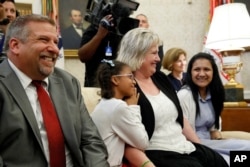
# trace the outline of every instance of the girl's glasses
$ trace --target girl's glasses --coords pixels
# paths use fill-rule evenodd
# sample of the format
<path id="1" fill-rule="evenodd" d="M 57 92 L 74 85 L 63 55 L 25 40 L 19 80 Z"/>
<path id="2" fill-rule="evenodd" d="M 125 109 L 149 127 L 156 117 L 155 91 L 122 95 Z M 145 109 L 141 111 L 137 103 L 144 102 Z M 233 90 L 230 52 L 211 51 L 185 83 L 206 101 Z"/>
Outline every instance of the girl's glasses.
<path id="1" fill-rule="evenodd" d="M 114 75 L 112 76 L 123 77 L 127 77 L 132 80 L 136 79 L 135 78 L 133 74 L 117 74 L 119 75 Z"/>

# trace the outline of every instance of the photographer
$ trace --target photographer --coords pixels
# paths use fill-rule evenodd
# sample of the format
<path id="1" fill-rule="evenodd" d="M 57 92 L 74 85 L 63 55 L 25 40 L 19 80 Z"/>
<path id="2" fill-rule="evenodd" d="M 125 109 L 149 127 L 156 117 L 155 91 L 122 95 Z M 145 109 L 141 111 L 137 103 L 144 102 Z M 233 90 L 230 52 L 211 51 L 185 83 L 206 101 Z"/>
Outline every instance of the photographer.
<path id="1" fill-rule="evenodd" d="M 81 62 L 85 63 L 85 81 L 84 86 L 87 87 L 94 87 L 95 85 L 95 75 L 97 68 L 99 65 L 102 59 L 107 59 L 105 52 L 105 49 L 111 48 L 111 52 L 109 52 L 109 56 L 108 59 L 115 59 L 118 46 L 121 39 L 121 37 L 111 32 L 109 32 L 108 28 L 103 25 L 99 25 L 98 29 L 95 28 L 95 25 L 91 24 L 86 30 L 82 36 L 81 47 L 78 51 L 78 55 L 81 61 Z M 110 22 L 113 18 L 112 15 L 108 15 L 103 18 Z"/>
<path id="2" fill-rule="evenodd" d="M 103 59 L 109 59 L 111 60 L 116 59 L 117 54 L 117 50 L 121 39 L 125 31 L 124 29 L 131 29 L 137 27 L 139 22 L 135 19 L 129 20 L 128 24 L 123 23 L 119 22 L 124 18 L 128 18 L 132 11 L 137 9 L 131 9 L 127 7 L 122 4 L 121 6 L 118 2 L 111 5 L 107 4 L 105 6 L 98 14 L 98 18 L 100 17 L 97 23 L 91 22 L 90 26 L 86 29 L 82 37 L 81 46 L 78 52 L 78 56 L 82 63 L 85 63 L 85 80 L 84 87 L 95 87 L 96 85 L 95 81 L 97 68 Z M 123 30 L 118 30 L 119 26 L 123 28 Z M 125 4 L 128 1 L 123 0 Z M 136 8 L 139 6 L 136 4 Z M 117 24 L 121 23 L 121 25 Z"/>

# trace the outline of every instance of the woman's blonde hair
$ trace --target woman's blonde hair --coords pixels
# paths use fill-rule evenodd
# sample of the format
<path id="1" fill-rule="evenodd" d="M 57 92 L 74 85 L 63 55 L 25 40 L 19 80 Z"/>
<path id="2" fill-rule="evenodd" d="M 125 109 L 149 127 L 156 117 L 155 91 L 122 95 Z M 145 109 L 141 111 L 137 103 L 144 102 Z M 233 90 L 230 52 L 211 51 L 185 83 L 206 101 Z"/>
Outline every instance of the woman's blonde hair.
<path id="1" fill-rule="evenodd" d="M 168 70 L 171 71 L 173 70 L 172 65 L 173 67 L 173 63 L 177 61 L 182 53 L 183 55 L 184 53 L 185 58 L 186 56 L 186 51 L 182 50 L 184 49 L 178 48 L 172 48 L 168 50 L 165 54 L 163 58 L 162 64 L 163 68 Z"/>
<path id="2" fill-rule="evenodd" d="M 135 28 L 126 33 L 122 39 L 119 47 L 117 59 L 118 60 L 127 64 L 131 67 L 132 71 L 135 71 L 140 68 L 143 62 L 145 57 L 145 53 L 149 50 L 152 45 L 159 45 L 160 41 L 160 40 L 157 34 L 150 30 L 146 28 Z"/>

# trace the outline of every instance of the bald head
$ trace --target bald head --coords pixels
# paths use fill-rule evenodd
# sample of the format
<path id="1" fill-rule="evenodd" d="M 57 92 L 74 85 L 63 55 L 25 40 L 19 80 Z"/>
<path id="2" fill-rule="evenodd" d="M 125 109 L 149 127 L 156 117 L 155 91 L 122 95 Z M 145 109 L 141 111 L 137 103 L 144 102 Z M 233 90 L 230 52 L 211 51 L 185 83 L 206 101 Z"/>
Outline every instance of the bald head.
<path id="1" fill-rule="evenodd" d="M 149 28 L 149 25 L 147 16 L 143 14 L 138 14 L 136 17 L 137 20 L 138 18 L 139 22 L 139 27 L 148 28 Z"/>

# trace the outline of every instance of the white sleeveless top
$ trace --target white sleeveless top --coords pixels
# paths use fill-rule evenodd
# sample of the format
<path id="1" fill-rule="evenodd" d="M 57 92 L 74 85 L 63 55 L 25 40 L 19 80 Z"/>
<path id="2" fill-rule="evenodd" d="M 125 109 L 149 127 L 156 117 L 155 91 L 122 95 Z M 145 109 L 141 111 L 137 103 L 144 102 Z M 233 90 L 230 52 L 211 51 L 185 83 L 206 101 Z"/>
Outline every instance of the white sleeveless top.
<path id="1" fill-rule="evenodd" d="M 177 108 L 174 104 L 165 94 L 160 91 L 161 92 L 157 95 L 150 95 L 146 94 L 146 96 L 150 102 L 154 111 L 155 121 L 155 127 L 153 135 L 150 141 L 149 148 L 148 146 L 147 150 L 159 150 L 172 151 L 177 152 L 182 154 L 185 153 L 189 154 L 190 153 L 194 151 L 195 151 L 195 147 L 191 142 L 187 141 L 185 136 L 182 133 L 182 128 L 180 124 L 176 121 L 178 114 Z"/>

